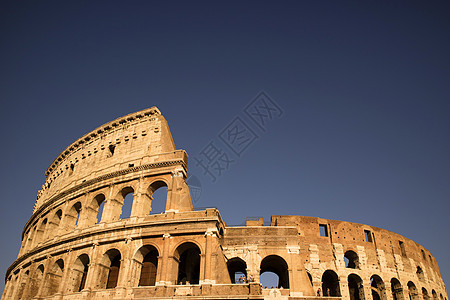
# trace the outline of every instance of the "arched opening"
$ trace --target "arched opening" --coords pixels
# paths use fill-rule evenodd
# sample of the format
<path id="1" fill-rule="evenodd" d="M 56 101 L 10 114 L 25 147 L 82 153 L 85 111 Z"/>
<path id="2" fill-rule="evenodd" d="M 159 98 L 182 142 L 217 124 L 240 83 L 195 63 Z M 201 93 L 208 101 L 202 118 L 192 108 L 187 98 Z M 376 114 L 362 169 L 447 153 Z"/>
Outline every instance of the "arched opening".
<path id="1" fill-rule="evenodd" d="M 70 231 L 74 229 L 78 224 L 80 219 L 80 215 L 82 206 L 81 207 L 81 202 L 77 202 L 66 212 L 64 222 L 66 226 L 67 231 Z"/>
<path id="2" fill-rule="evenodd" d="M 69 280 L 70 286 L 68 287 L 68 291 L 71 292 L 78 292 L 82 291 L 85 287 L 85 284 L 89 267 L 89 261 L 90 263 L 89 256 L 86 254 L 81 254 L 76 260 L 71 271 Z"/>
<path id="3" fill-rule="evenodd" d="M 130 187 L 125 187 L 127 188 L 122 189 L 120 193 L 120 195 L 123 201 L 122 209 L 121 212 L 120 219 L 126 219 L 130 217 L 131 215 L 133 202 L 134 196 L 134 189 Z"/>
<path id="4" fill-rule="evenodd" d="M 60 209 L 58 209 L 55 213 L 49 220 L 48 224 L 47 225 L 47 238 L 50 239 L 51 239 L 58 235 L 58 232 L 60 224 L 62 217 L 62 210 Z"/>
<path id="5" fill-rule="evenodd" d="M 332 296 L 339 297 L 341 296 L 338 276 L 335 271 L 329 270 L 327 270 L 323 273 L 322 278 L 322 292 L 324 296 Z M 312 277 L 311 280 L 312 282 Z"/>
<path id="6" fill-rule="evenodd" d="M 62 259 L 58 259 L 53 265 L 49 272 L 47 273 L 46 278 L 44 284 L 47 284 L 46 285 L 42 294 L 42 296 L 50 296 L 55 294 L 58 293 L 60 286 L 62 278 L 64 267 L 64 263 Z"/>
<path id="7" fill-rule="evenodd" d="M 47 218 L 45 218 L 37 228 L 36 230 L 35 239 L 35 245 L 39 244 L 40 243 L 44 242 L 45 238 L 45 231 L 47 224 Z"/>
<path id="8" fill-rule="evenodd" d="M 394 300 L 404 300 L 403 293 L 403 289 L 399 280 L 395 278 L 392 278 L 391 281 L 391 291 L 393 299 Z"/>
<path id="9" fill-rule="evenodd" d="M 417 289 L 414 283 L 410 281 L 409 281 L 407 285 L 408 286 L 408 290 L 409 298 L 411 300 L 419 300 L 419 297 Z"/>
<path id="10" fill-rule="evenodd" d="M 234 284 L 235 283 L 243 283 L 246 281 L 247 275 L 247 266 L 245 261 L 238 257 L 235 257 L 227 261 L 227 267 L 231 282 Z"/>
<path id="11" fill-rule="evenodd" d="M 375 300 L 386 300 L 387 298 L 385 287 L 384 283 L 380 276 L 376 275 L 373 275 L 370 279 L 372 295 L 372 299 Z"/>
<path id="12" fill-rule="evenodd" d="M 153 214 L 158 214 L 164 212 L 165 212 L 166 208 L 167 196 L 167 184 L 163 181 L 156 181 L 151 184 L 148 189 L 148 194 L 151 202 L 150 205 L 150 213 Z"/>
<path id="13" fill-rule="evenodd" d="M 121 261 L 121 253 L 116 249 L 109 249 L 103 256 L 101 262 L 99 265 L 100 269 L 99 276 L 99 280 L 98 284 L 99 288 L 107 288 L 105 289 L 115 288 L 117 285 L 119 276 Z"/>
<path id="14" fill-rule="evenodd" d="M 440 299 L 443 300 L 444 298 L 441 292 L 440 297 Z"/>
<path id="15" fill-rule="evenodd" d="M 354 274 L 350 274 L 348 277 L 348 283 L 350 298 L 350 300 L 364 300 L 365 298 L 363 285 L 363 281 L 362 280 L 358 275 Z"/>
<path id="16" fill-rule="evenodd" d="M 438 300 L 438 296 L 435 290 L 433 288 L 432 292 L 432 296 L 433 300 Z"/>
<path id="17" fill-rule="evenodd" d="M 139 286 L 154 286 L 156 283 L 157 272 L 158 262 L 158 258 L 159 254 L 157 249 L 154 246 L 146 245 L 139 249 L 136 255 L 136 259 L 141 265 L 139 281 Z"/>
<path id="18" fill-rule="evenodd" d="M 100 223 L 102 218 L 105 201 L 105 197 L 104 194 L 99 194 L 94 197 L 94 198 L 91 203 L 92 212 L 90 217 L 89 215 L 89 224 L 92 225 Z"/>
<path id="19" fill-rule="evenodd" d="M 44 267 L 41 263 L 34 272 L 32 276 L 29 290 L 30 292 L 30 298 L 34 298 L 36 296 L 43 281 L 44 269 Z"/>
<path id="20" fill-rule="evenodd" d="M 276 274 L 278 277 L 278 282 L 274 286 L 280 288 L 289 289 L 289 280 L 288 265 L 285 260 L 281 257 L 277 255 L 270 255 L 266 257 L 261 261 L 260 272 L 260 282 L 265 286 L 264 282 L 265 280 L 264 276 L 261 280 L 261 276 L 266 272 L 270 272 Z M 271 286 L 270 284 L 266 286 Z"/>
<path id="21" fill-rule="evenodd" d="M 178 267 L 177 284 L 188 284 L 186 283 L 194 284 L 199 284 L 200 264 L 200 250 L 196 244 L 188 242 L 181 245 L 176 249 L 174 257 L 178 260 Z"/>
<path id="22" fill-rule="evenodd" d="M 423 300 L 430 300 L 430 297 L 427 290 L 423 287 L 422 288 L 422 294 Z"/>
<path id="23" fill-rule="evenodd" d="M 12 299 L 13 294 L 16 287 L 18 276 L 19 275 L 14 275 L 16 276 L 9 276 L 5 286 L 4 294 L 6 299 Z"/>
<path id="24" fill-rule="evenodd" d="M 421 267 L 419 266 L 417 266 L 417 270 L 416 272 L 417 276 L 420 281 L 424 281 L 425 280 L 424 275 L 424 273 Z"/>
<path id="25" fill-rule="evenodd" d="M 350 251 L 345 252 L 344 259 L 346 268 L 359 269 L 359 259 L 357 254 L 353 251 L 349 250 Z"/>
<path id="26" fill-rule="evenodd" d="M 26 270 L 22 276 L 21 279 L 19 286 L 19 289 L 17 293 L 17 299 L 22 299 L 23 295 L 29 279 L 29 270 Z"/>

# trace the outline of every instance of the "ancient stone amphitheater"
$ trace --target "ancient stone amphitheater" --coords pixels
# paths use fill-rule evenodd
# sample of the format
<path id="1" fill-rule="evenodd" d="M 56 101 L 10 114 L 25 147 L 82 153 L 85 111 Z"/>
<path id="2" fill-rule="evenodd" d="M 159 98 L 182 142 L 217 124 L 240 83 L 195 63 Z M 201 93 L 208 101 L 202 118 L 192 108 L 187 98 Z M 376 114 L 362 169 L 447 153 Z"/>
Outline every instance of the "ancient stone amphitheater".
<path id="1" fill-rule="evenodd" d="M 397 300 L 420 299 L 447 300 L 447 294 L 436 260 L 423 246 L 398 234 L 368 225 L 305 216 L 272 216 L 270 226 L 264 226 L 262 220 L 248 220 L 245 227 L 226 226 L 217 209 L 194 210 L 186 180 L 188 156 L 184 150 L 176 150 L 167 122 L 157 108 L 153 107 L 112 121 L 83 136 L 68 147 L 55 159 L 46 172 L 46 180 L 38 195 L 32 216 L 24 227 L 19 255 L 7 271 L 5 289 L 1 299 L 249 299 L 303 299 L 307 298 Z M 166 210 L 159 214 L 152 213 L 153 192 L 163 187 L 167 189 Z M 260 284 L 260 275 L 267 271 L 278 275 L 278 286 L 266 288 Z M 124 215 L 123 208 L 127 201 L 131 202 L 131 213 Z M 248 280 L 235 280 L 244 276 Z"/>

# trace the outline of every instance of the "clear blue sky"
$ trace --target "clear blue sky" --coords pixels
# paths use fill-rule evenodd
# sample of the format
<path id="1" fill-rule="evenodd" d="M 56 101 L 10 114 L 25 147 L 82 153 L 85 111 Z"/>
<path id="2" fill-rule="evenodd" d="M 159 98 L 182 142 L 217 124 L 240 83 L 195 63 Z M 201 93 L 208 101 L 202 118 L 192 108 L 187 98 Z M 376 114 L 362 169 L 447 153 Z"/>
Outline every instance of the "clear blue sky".
<path id="1" fill-rule="evenodd" d="M 363 223 L 391 230 L 414 240 L 430 250 L 439 263 L 444 280 L 448 283 L 450 279 L 449 199 L 450 195 L 450 60 L 450 3 L 446 1 L 324 1 L 244 2 L 58 1 L 1 1 L 0 6 L 0 118 L 2 140 L 0 150 L 0 186 L 2 193 L 0 204 L 0 273 L 1 277 L 18 254 L 21 232 L 32 211 L 37 191 L 44 182 L 44 171 L 63 149 L 82 135 L 117 117 L 156 105 L 168 120 L 177 147 L 186 150 L 190 156 L 190 171 L 201 181 L 202 193 L 195 205 L 201 207 L 217 207 L 228 224 L 240 224 L 249 216 L 262 216 L 268 221 L 271 214 L 298 214 Z M 220 147 L 220 134 L 237 116 L 258 136 L 214 183 L 195 166 L 194 159 L 212 141 Z M 267 123 L 264 131 L 249 120 L 243 109 L 262 89 L 282 108 L 283 114 Z"/>

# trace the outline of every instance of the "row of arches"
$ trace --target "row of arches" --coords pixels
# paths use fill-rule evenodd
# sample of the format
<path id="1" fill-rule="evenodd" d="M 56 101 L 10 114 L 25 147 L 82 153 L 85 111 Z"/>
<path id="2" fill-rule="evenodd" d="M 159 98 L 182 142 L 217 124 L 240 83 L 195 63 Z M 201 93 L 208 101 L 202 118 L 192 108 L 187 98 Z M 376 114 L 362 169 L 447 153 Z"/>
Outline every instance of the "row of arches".
<path id="1" fill-rule="evenodd" d="M 289 278 L 288 265 L 285 260 L 281 257 L 277 255 L 268 255 L 261 261 L 260 266 L 260 274 L 259 282 L 264 286 L 270 286 L 287 289 L 289 288 Z M 243 283 L 236 280 L 242 276 L 244 276 L 249 282 L 247 271 L 247 265 L 245 261 L 238 257 L 235 257 L 228 260 L 227 263 L 228 272 L 232 283 Z M 269 278 L 264 278 L 267 276 Z"/>
<path id="2" fill-rule="evenodd" d="M 121 276 L 124 271 L 122 254 L 116 247 L 106 251 L 99 260 L 93 263 L 87 253 L 80 254 L 67 270 L 63 257 L 57 260 L 46 268 L 44 262 L 32 270 L 26 270 L 21 277 L 9 278 L 7 285 L 6 299 L 16 299 L 51 296 L 57 293 L 63 294 L 80 292 L 87 287 L 94 289 L 112 289 L 118 286 Z M 132 286 L 155 286 L 160 272 L 158 265 L 160 254 L 157 248 L 152 245 L 145 245 L 138 249 L 131 260 L 132 265 L 129 269 L 133 271 L 132 278 Z M 177 247 L 172 257 L 177 264 L 177 274 L 176 283 L 181 284 L 198 284 L 200 276 L 200 248 L 192 242 L 186 242 Z M 16 284 L 19 279 L 20 284 Z"/>
<path id="3" fill-rule="evenodd" d="M 123 186 L 111 199 L 107 199 L 105 195 L 107 192 L 100 192 L 91 198 L 80 200 L 74 200 L 69 203 L 66 208 L 58 208 L 51 212 L 41 221 L 35 223 L 25 232 L 22 244 L 21 253 L 25 252 L 46 241 L 57 235 L 61 235 L 72 231 L 76 228 L 84 228 L 92 226 L 102 222 L 108 222 L 122 219 L 126 219 L 132 216 L 133 205 L 135 205 L 136 187 L 130 186 Z M 161 180 L 157 180 L 150 184 L 140 196 L 147 203 L 135 211 L 144 211 L 145 214 L 152 214 L 164 212 L 167 197 L 168 187 L 167 183 Z M 156 199 L 159 201 L 152 201 Z"/>
<path id="4" fill-rule="evenodd" d="M 393 300 L 421 300 L 415 284 L 411 280 L 407 284 L 407 290 L 405 291 L 398 279 L 394 277 L 390 279 L 390 287 L 386 287 L 384 282 L 381 277 L 375 274 L 370 277 L 370 285 L 371 295 L 365 295 L 363 281 L 359 275 L 352 273 L 347 278 L 348 291 L 351 300 L 362 300 L 366 299 L 366 296 L 375 300 L 388 300 L 387 292 L 391 294 Z M 332 270 L 326 270 L 322 276 L 321 288 L 324 296 L 338 297 L 342 296 L 339 276 Z M 439 297 L 437 293 L 434 289 L 431 292 L 433 300 L 447 300 L 441 293 Z M 426 288 L 422 286 L 422 294 L 423 300 L 432 300 Z M 310 275 L 310 279 L 312 282 L 312 278 Z"/>

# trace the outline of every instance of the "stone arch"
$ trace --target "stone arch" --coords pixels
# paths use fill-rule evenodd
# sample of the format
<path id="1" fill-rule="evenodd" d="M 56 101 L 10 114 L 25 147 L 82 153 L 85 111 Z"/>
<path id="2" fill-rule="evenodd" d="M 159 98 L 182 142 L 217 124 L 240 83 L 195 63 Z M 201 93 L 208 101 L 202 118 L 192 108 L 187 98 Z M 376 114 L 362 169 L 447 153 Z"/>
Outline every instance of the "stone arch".
<path id="1" fill-rule="evenodd" d="M 34 298 L 36 296 L 43 281 L 44 273 L 44 268 L 43 264 L 40 264 L 35 270 L 32 275 L 30 283 L 30 289 L 29 287 L 30 293 L 30 298 Z"/>
<path id="2" fill-rule="evenodd" d="M 29 281 L 29 270 L 26 270 L 23 274 L 20 280 L 19 286 L 18 287 L 19 289 L 17 293 L 17 299 L 22 299 L 26 288 Z"/>
<path id="3" fill-rule="evenodd" d="M 177 284 L 185 284 L 188 282 L 191 284 L 198 284 L 200 277 L 200 256 L 201 252 L 199 247 L 196 243 L 190 242 L 185 242 L 178 246 L 175 251 L 174 257 L 178 263 L 177 280 Z"/>
<path id="4" fill-rule="evenodd" d="M 433 288 L 432 290 L 432 296 L 433 300 L 438 300 L 439 299 L 437 294 L 435 290 Z"/>
<path id="5" fill-rule="evenodd" d="M 322 278 L 322 292 L 324 296 L 333 296 L 340 297 L 341 295 L 339 282 L 339 278 L 335 271 L 331 270 L 327 270 L 323 273 Z M 310 278 L 310 279 L 312 283 L 312 278 Z"/>
<path id="6" fill-rule="evenodd" d="M 227 267 L 231 282 L 232 283 L 236 283 L 236 277 L 239 276 L 243 276 L 247 277 L 247 266 L 246 262 L 242 259 L 238 257 L 230 258 L 227 262 Z"/>
<path id="7" fill-rule="evenodd" d="M 162 212 L 166 211 L 166 207 L 168 196 L 168 184 L 164 179 L 160 178 L 159 178 L 155 180 L 148 186 L 147 190 L 147 194 L 150 200 L 149 207 L 149 212 L 152 213 L 159 213 L 161 209 L 155 209 L 155 207 L 162 208 Z M 160 201 L 164 199 L 154 199 L 154 193 L 158 190 L 166 188 L 165 197 L 163 203 L 154 203 L 153 200 Z"/>
<path id="8" fill-rule="evenodd" d="M 48 224 L 47 225 L 47 238 L 49 239 L 58 234 L 58 232 L 62 217 L 63 214 L 62 209 L 58 209 L 49 220 Z"/>
<path id="9" fill-rule="evenodd" d="M 430 297 L 426 288 L 424 287 L 422 287 L 422 296 L 424 300 L 430 300 Z"/>
<path id="10" fill-rule="evenodd" d="M 117 285 L 120 271 L 121 263 L 121 259 L 122 259 L 120 251 L 116 249 L 111 249 L 107 251 L 103 255 L 100 266 L 99 279 L 98 284 L 99 288 L 107 288 L 105 289 L 115 288 Z"/>
<path id="11" fill-rule="evenodd" d="M 42 294 L 42 296 L 50 296 L 55 294 L 59 292 L 59 289 L 61 284 L 64 268 L 64 262 L 62 259 L 58 259 L 47 273 L 46 276 L 44 283 L 45 285 Z"/>
<path id="12" fill-rule="evenodd" d="M 48 221 L 48 219 L 46 218 L 36 227 L 35 240 L 35 245 L 37 245 L 45 241 L 45 234 Z"/>
<path id="13" fill-rule="evenodd" d="M 101 222 L 103 217 L 103 210 L 105 203 L 106 198 L 104 194 L 105 193 L 98 193 L 91 199 L 86 219 L 86 224 L 87 226 L 91 226 L 97 224 Z"/>
<path id="14" fill-rule="evenodd" d="M 349 250 L 345 252 L 344 256 L 345 266 L 346 268 L 359 269 L 359 258 L 356 252 L 352 251 L 353 250 Z"/>
<path id="15" fill-rule="evenodd" d="M 287 289 L 289 288 L 289 278 L 288 265 L 286 261 L 281 257 L 277 255 L 268 255 L 261 261 L 260 268 L 260 276 L 265 272 L 270 272 L 275 273 L 278 277 L 279 281 L 277 287 Z"/>
<path id="16" fill-rule="evenodd" d="M 386 290 L 385 285 L 381 277 L 377 275 L 373 275 L 370 279 L 372 298 L 374 300 L 387 300 Z"/>
<path id="17" fill-rule="evenodd" d="M 419 300 L 419 294 L 415 284 L 411 281 L 410 280 L 407 284 L 408 288 L 409 299 L 412 300 Z"/>
<path id="18" fill-rule="evenodd" d="M 404 300 L 403 291 L 403 289 L 400 282 L 397 278 L 392 278 L 390 282 L 391 284 L 391 291 L 393 300 Z"/>
<path id="19" fill-rule="evenodd" d="M 85 287 L 86 280 L 89 268 L 90 260 L 88 254 L 82 254 L 77 257 L 74 263 L 69 275 L 68 284 L 68 292 L 78 292 L 82 291 Z"/>
<path id="20" fill-rule="evenodd" d="M 16 286 L 18 278 L 18 277 L 17 273 L 16 275 L 10 275 L 5 285 L 5 288 L 4 293 L 5 299 L 12 299 Z"/>
<path id="21" fill-rule="evenodd" d="M 417 266 L 416 274 L 419 280 L 419 281 L 423 281 L 425 280 L 424 273 L 421 267 L 419 266 Z"/>
<path id="22" fill-rule="evenodd" d="M 82 205 L 80 201 L 75 202 L 65 214 L 64 218 L 64 222 L 66 226 L 66 231 L 70 231 L 76 228 L 79 222 L 82 208 Z"/>
<path id="23" fill-rule="evenodd" d="M 134 257 L 134 261 L 136 261 L 139 265 L 139 272 L 135 273 L 139 275 L 139 279 L 138 286 L 153 286 L 156 284 L 158 265 L 159 250 L 155 246 L 151 245 L 145 245 L 138 249 Z"/>
<path id="24" fill-rule="evenodd" d="M 350 297 L 350 300 L 363 300 L 365 299 L 363 283 L 362 279 L 356 274 L 353 273 L 348 276 L 348 285 Z"/>

